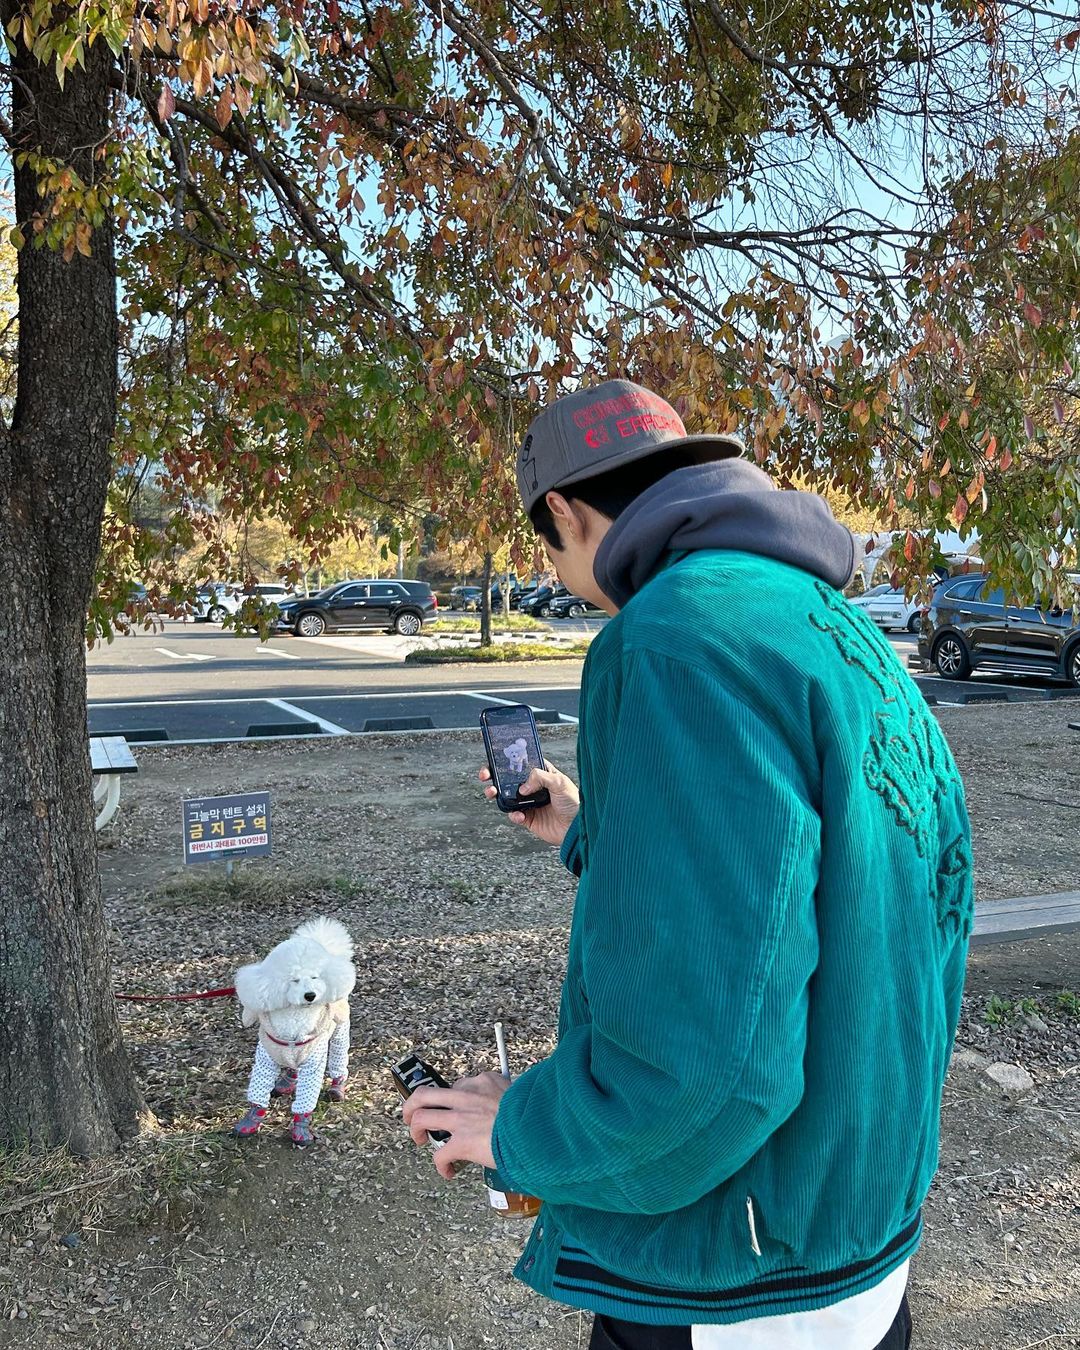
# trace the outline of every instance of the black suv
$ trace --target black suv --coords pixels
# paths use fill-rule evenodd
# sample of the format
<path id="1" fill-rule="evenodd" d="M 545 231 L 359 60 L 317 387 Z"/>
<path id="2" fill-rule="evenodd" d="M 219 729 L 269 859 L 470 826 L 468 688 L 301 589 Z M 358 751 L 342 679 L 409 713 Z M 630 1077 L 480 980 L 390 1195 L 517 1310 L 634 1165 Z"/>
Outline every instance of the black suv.
<path id="1" fill-rule="evenodd" d="M 310 597 L 302 597 L 279 604 L 278 627 L 304 637 L 317 637 L 328 631 L 360 629 L 377 629 L 411 637 L 419 633 L 425 620 L 437 618 L 437 601 L 430 586 L 423 582 L 392 580 L 366 580 L 337 583 Z"/>
<path id="2" fill-rule="evenodd" d="M 1006 605 L 1004 592 L 981 573 L 943 581 L 935 590 L 923 620 L 919 638 L 919 654 L 945 679 L 967 679 L 974 668 L 991 667 L 1026 674 L 1039 674 L 1067 680 L 1074 686 L 1080 686 L 1080 624 L 1070 609 L 1062 610 L 1049 601 L 1026 607 Z"/>
<path id="3" fill-rule="evenodd" d="M 548 603 L 549 618 L 580 618 L 590 614 L 601 614 L 606 613 L 599 606 L 579 596 L 566 594 L 551 599 Z"/>
<path id="4" fill-rule="evenodd" d="M 551 611 L 551 602 L 561 597 L 569 595 L 567 589 L 559 584 L 553 587 L 549 586 L 540 587 L 530 595 L 523 598 L 519 605 L 520 612 L 531 617 L 542 618 L 548 617 Z"/>

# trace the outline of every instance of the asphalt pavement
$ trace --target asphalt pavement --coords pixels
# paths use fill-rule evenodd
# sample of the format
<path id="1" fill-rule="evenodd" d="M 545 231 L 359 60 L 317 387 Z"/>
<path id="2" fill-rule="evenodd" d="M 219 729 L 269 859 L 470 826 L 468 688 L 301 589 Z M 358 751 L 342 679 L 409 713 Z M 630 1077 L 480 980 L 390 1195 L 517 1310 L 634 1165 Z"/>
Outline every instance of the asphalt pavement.
<path id="1" fill-rule="evenodd" d="M 237 739 L 252 736 L 339 735 L 388 730 L 417 731 L 445 728 L 476 728 L 481 707 L 498 702 L 527 703 L 542 721 L 577 721 L 581 665 L 575 661 L 508 666 L 422 667 L 403 662 L 416 640 L 372 632 L 303 639 L 284 635 L 265 642 L 211 625 L 166 621 L 157 628 L 100 645 L 88 653 L 89 726 L 92 735 L 119 734 L 134 742 L 160 740 L 178 743 Z M 1069 695 L 1069 691 L 1032 679 L 977 676 L 963 683 L 919 676 L 924 694 L 942 703 L 1031 700 Z M 556 630 L 574 634 L 598 631 L 605 619 L 554 621 Z M 915 652 L 917 643 L 909 634 L 888 635 L 902 661 Z"/>

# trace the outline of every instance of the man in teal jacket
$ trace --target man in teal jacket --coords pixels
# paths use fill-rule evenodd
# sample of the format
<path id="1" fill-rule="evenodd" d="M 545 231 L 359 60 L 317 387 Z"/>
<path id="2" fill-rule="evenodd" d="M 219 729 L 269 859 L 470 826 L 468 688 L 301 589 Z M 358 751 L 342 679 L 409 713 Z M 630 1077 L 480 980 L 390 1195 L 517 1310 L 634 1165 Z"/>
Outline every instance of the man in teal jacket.
<path id="1" fill-rule="evenodd" d="M 560 772 L 535 773 L 520 791 L 550 790 L 551 806 L 510 817 L 561 848 L 562 859 L 580 878 L 555 1052 L 508 1086 L 494 1073 L 415 1094 L 405 1110 L 415 1140 L 432 1127 L 453 1132 L 435 1159 L 444 1176 L 463 1158 L 496 1167 L 511 1186 L 545 1202 L 516 1273 L 541 1294 L 596 1313 L 592 1346 L 621 1350 L 870 1350 L 908 1346 L 907 1270 L 921 1235 L 920 1209 L 936 1168 L 940 1100 L 959 1008 L 973 900 L 969 830 L 960 780 L 937 722 L 880 632 L 841 595 L 855 565 L 853 540 L 817 496 L 778 490 L 729 436 L 688 436 L 670 404 L 628 381 L 611 381 L 555 401 L 531 425 L 517 464 L 522 498 L 565 585 L 614 616 L 592 644 L 583 672 L 578 753 L 581 796 Z"/>

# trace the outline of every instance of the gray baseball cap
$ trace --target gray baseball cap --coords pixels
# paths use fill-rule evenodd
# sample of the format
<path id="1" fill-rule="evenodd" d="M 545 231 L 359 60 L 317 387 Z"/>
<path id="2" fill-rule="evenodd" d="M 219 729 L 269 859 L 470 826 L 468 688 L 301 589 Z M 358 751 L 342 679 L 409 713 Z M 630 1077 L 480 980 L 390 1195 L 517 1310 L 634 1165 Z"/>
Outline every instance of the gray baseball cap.
<path id="1" fill-rule="evenodd" d="M 616 378 L 560 398 L 543 410 L 530 424 L 517 458 L 517 483 L 526 513 L 548 492 L 602 474 L 614 468 L 673 448 L 700 447 L 702 462 L 742 456 L 745 447 L 737 437 L 725 434 L 687 435 L 682 419 L 668 402 L 643 386 Z"/>

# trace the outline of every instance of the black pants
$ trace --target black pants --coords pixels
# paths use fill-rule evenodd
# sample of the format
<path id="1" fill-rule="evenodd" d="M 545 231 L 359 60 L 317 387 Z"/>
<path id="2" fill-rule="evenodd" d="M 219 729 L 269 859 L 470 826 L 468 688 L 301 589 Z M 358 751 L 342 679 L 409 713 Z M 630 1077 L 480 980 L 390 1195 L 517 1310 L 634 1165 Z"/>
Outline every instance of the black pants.
<path id="1" fill-rule="evenodd" d="M 588 1350 L 691 1350 L 690 1327 L 654 1327 L 597 1315 Z M 911 1343 L 912 1323 L 907 1299 L 905 1295 L 893 1324 L 875 1350 L 907 1350 Z"/>

